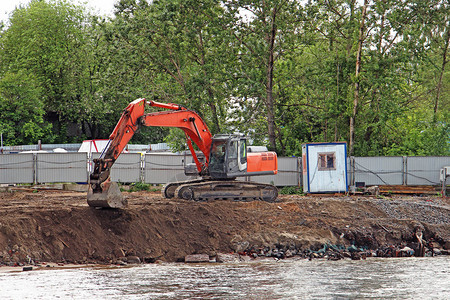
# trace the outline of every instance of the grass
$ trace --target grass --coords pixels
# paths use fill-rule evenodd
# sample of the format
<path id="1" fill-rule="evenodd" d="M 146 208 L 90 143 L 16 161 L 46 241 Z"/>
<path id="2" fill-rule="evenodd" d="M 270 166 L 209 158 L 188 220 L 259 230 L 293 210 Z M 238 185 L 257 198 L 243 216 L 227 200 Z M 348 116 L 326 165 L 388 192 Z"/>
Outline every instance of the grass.
<path id="1" fill-rule="evenodd" d="M 287 195 L 304 195 L 303 191 L 301 187 L 293 186 L 285 186 L 279 190 L 280 194 Z"/>
<path id="2" fill-rule="evenodd" d="M 160 188 L 158 187 L 154 187 L 153 185 L 140 182 L 135 182 L 137 183 L 130 184 L 128 187 L 128 189 L 121 187 L 121 191 L 131 192 L 144 191 L 148 191 L 155 192 L 160 191 Z"/>

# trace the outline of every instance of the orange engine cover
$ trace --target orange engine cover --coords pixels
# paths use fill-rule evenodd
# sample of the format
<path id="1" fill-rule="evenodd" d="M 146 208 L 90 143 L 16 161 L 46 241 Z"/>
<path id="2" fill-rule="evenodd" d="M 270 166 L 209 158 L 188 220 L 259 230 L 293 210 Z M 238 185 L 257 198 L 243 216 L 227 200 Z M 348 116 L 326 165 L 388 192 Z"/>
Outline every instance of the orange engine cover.
<path id="1" fill-rule="evenodd" d="M 247 153 L 247 173 L 256 172 L 266 172 L 271 171 L 275 174 L 277 174 L 278 170 L 277 154 L 274 152 L 263 152 L 259 153 Z"/>

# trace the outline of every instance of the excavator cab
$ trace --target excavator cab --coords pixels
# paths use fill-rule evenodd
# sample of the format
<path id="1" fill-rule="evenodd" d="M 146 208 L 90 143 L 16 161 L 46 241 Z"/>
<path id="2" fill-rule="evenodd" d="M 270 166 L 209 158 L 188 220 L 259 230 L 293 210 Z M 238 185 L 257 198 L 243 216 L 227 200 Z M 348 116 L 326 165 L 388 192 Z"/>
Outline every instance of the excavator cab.
<path id="1" fill-rule="evenodd" d="M 247 171 L 247 142 L 245 137 L 238 135 L 215 135 L 212 140 L 209 163 L 208 167 L 210 176 L 215 179 L 233 179 L 240 176 L 244 176 Z"/>

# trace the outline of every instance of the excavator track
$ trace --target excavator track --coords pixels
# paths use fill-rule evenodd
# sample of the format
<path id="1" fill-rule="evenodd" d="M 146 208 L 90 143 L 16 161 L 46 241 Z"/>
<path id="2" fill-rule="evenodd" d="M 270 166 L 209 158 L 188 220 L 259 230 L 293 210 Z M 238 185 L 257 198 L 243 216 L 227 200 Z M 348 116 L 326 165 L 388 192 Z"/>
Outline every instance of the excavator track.
<path id="1" fill-rule="evenodd" d="M 166 184 L 162 187 L 161 192 L 163 198 L 174 198 L 175 196 L 175 192 L 178 187 L 182 185 L 188 184 L 192 184 L 204 182 L 204 179 L 193 179 L 195 180 L 190 180 L 174 182 L 170 182 Z"/>
<path id="2" fill-rule="evenodd" d="M 219 181 L 205 181 L 194 183 L 186 183 L 178 186 L 174 196 L 181 199 L 197 201 L 225 200 L 240 201 L 247 201 L 260 200 L 268 202 L 276 202 L 278 191 L 276 187 L 272 185 L 253 182 L 239 181 L 235 180 L 229 181 Z"/>

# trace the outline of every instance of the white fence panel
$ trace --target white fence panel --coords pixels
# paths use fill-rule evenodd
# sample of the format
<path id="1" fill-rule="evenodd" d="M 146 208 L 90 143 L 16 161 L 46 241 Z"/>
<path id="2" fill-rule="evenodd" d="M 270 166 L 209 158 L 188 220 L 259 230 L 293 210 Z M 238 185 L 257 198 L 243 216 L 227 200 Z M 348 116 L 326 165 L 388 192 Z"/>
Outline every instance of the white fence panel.
<path id="1" fill-rule="evenodd" d="M 355 182 L 365 182 L 366 185 L 403 185 L 403 157 L 355 157 Z"/>
<path id="2" fill-rule="evenodd" d="M 122 153 L 117 159 L 113 165 L 111 169 L 111 180 L 115 182 L 128 183 L 133 183 L 141 181 L 141 153 Z M 91 173 L 94 165 L 93 160 L 100 157 L 101 153 L 92 153 Z"/>
<path id="3" fill-rule="evenodd" d="M 406 182 L 407 185 L 440 185 L 439 173 L 442 168 L 446 166 L 450 166 L 450 157 L 408 157 L 406 165 L 406 173 L 407 177 Z"/>
<path id="4" fill-rule="evenodd" d="M 169 182 L 173 182 L 187 180 L 193 177 L 187 177 L 184 173 L 184 163 L 185 155 L 163 154 L 145 154 L 145 164 L 144 173 L 145 183 L 156 184 L 164 184 Z M 190 163 L 192 156 L 186 156 L 187 162 Z"/>
<path id="5" fill-rule="evenodd" d="M 0 183 L 5 184 L 28 183 L 34 183 L 34 161 L 32 152 L 25 154 L 6 154 L 0 155 Z"/>
<path id="6" fill-rule="evenodd" d="M 111 170 L 111 180 L 116 182 L 129 183 L 139 182 L 141 179 L 141 153 L 122 153 L 118 158 L 114 164 Z"/>
<path id="7" fill-rule="evenodd" d="M 86 167 L 87 157 L 86 153 L 36 153 L 37 171 L 37 182 L 40 183 L 69 182 L 87 182 L 87 171 Z"/>
<path id="8" fill-rule="evenodd" d="M 275 177 L 274 185 L 279 186 L 301 186 L 301 180 L 300 176 L 301 172 L 301 158 L 293 157 L 278 157 L 278 173 Z"/>

